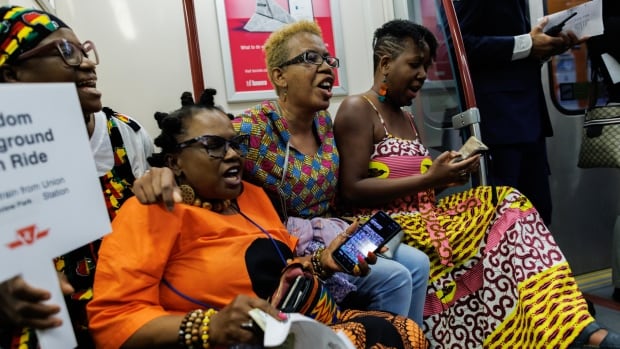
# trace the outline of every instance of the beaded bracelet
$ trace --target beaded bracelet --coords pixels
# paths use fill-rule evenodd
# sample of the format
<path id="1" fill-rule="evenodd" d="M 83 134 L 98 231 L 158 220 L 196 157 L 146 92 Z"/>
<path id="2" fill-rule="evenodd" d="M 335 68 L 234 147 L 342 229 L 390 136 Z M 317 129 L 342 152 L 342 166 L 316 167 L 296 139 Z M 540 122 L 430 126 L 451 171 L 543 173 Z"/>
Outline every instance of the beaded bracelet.
<path id="1" fill-rule="evenodd" d="M 190 312 L 188 312 L 181 323 L 179 333 L 179 343 L 181 347 L 191 349 L 195 348 L 193 344 L 198 342 L 199 338 L 197 335 L 197 330 L 196 326 L 199 327 L 204 315 L 203 309 L 197 309 Z"/>
<path id="2" fill-rule="evenodd" d="M 329 278 L 333 275 L 333 271 L 328 270 L 322 266 L 321 261 L 321 256 L 325 249 L 326 248 L 320 247 L 312 254 L 311 258 L 311 262 L 314 274 L 318 276 L 320 279 L 325 280 Z"/>
<path id="3" fill-rule="evenodd" d="M 215 309 L 211 308 L 206 311 L 202 320 L 202 324 L 200 328 L 202 347 L 203 349 L 207 349 L 210 347 L 209 338 L 209 327 L 210 321 L 212 316 L 218 312 Z"/>
<path id="4" fill-rule="evenodd" d="M 206 311 L 206 312 L 201 309 L 197 309 L 187 313 L 181 323 L 179 331 L 179 344 L 182 348 L 193 349 L 203 348 L 204 349 L 208 349 L 210 345 L 208 340 L 209 338 L 208 333 L 210 318 L 213 315 L 218 312 L 216 310 L 211 308 Z"/>

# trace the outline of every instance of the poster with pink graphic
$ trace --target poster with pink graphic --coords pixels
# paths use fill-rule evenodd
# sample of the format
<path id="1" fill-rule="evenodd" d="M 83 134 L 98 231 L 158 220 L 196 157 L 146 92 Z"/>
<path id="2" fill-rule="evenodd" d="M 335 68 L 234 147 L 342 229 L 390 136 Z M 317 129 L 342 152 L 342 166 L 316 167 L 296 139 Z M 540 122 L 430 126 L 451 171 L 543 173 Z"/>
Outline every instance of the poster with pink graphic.
<path id="1" fill-rule="evenodd" d="M 342 56 L 342 43 L 338 11 L 339 11 L 338 0 L 216 0 L 218 25 L 226 79 L 227 100 L 230 102 L 253 101 L 275 98 L 275 91 L 268 78 L 263 49 L 264 43 L 271 33 L 286 24 L 303 19 L 315 20 L 321 28 L 326 46 L 331 55 L 337 57 Z M 335 68 L 335 74 L 334 95 L 346 95 L 346 84 L 343 80 L 343 76 Z"/>

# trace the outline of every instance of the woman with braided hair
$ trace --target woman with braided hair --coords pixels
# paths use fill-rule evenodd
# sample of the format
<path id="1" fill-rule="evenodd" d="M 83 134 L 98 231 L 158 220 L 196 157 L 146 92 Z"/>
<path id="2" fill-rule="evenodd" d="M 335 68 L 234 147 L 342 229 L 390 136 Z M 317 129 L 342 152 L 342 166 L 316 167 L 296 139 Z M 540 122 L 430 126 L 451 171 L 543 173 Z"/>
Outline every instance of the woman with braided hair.
<path id="1" fill-rule="evenodd" d="M 301 255 L 309 255 L 322 246 L 328 245 L 337 234 L 350 224 L 333 213 L 333 202 L 336 196 L 340 159 L 334 138 L 331 115 L 328 110 L 339 59 L 330 55 L 322 37 L 321 30 L 316 22 L 301 20 L 284 26 L 271 33 L 264 46 L 268 74 L 277 95 L 277 99 L 264 101 L 238 114 L 232 122 L 236 130 L 250 137 L 250 145 L 245 164 L 245 180 L 264 188 L 285 223 L 289 232 L 299 238 L 301 247 L 296 251 Z M 326 282 L 341 306 L 367 310 L 381 310 L 407 316 L 421 324 L 424 304 L 424 293 L 429 270 L 428 256 L 415 248 L 397 243 L 398 248 L 392 251 L 392 258 L 379 257 L 369 276 L 363 279 L 338 272 Z M 155 170 L 135 183 L 136 195 L 142 202 L 149 203 L 166 200 L 173 188 L 158 177 Z"/>
<path id="2" fill-rule="evenodd" d="M 99 348 L 206 348 L 259 343 L 262 336 L 253 330 L 249 310 L 259 308 L 276 319 L 284 320 L 288 317 L 266 301 L 276 290 L 282 269 L 293 260 L 306 265 L 308 270 L 319 275 L 326 275 L 341 270 L 331 257 L 331 252 L 346 240 L 345 234 L 341 234 L 324 250 L 310 256 L 294 258 L 297 239 L 288 233 L 262 188 L 242 180 L 244 155 L 249 137 L 236 133 L 227 115 L 213 104 L 214 89 L 207 89 L 199 105 L 188 105 L 171 113 L 157 113 L 156 118 L 162 133 L 154 140 L 161 152 L 150 159 L 154 165 L 171 168 L 184 199 L 171 212 L 161 205 L 143 205 L 134 197 L 125 203 L 112 223 L 113 232 L 104 239 L 100 251 L 93 298 L 88 307 L 91 330 Z M 388 313 L 347 310 L 337 311 L 328 317 L 317 315 L 316 319 L 344 332 L 357 348 L 426 348 L 426 341 L 418 326 L 410 319 Z M 357 276 L 369 273 L 368 265 L 362 259 Z M 317 306 L 334 303 L 326 293 Z M 373 264 L 377 257 L 371 255 L 367 260 Z M 346 233 L 353 231 L 355 224 Z"/>

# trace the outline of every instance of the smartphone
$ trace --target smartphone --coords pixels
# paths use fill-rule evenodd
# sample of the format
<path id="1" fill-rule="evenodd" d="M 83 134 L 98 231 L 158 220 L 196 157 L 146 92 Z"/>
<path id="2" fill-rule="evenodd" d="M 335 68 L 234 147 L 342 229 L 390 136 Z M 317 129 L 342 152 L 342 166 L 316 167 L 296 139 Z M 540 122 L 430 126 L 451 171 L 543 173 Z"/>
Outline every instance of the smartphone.
<path id="1" fill-rule="evenodd" d="M 555 36 L 559 35 L 567 21 L 571 19 L 573 17 L 577 15 L 577 12 L 573 12 L 573 13 L 559 23 L 550 27 L 550 28 L 544 31 L 545 34 L 551 36 Z"/>
<path id="2" fill-rule="evenodd" d="M 366 257 L 370 251 L 377 253 L 384 244 L 402 230 L 401 226 L 383 211 L 379 211 L 357 229 L 332 255 L 333 259 L 346 271 L 351 273 L 355 265 L 358 264 L 358 256 Z"/>
<path id="3" fill-rule="evenodd" d="M 284 300 L 277 308 L 285 312 L 295 312 L 299 310 L 298 307 L 303 298 L 308 290 L 309 285 L 307 278 L 302 275 L 298 275 L 292 285 L 289 289 L 287 294 Z"/>

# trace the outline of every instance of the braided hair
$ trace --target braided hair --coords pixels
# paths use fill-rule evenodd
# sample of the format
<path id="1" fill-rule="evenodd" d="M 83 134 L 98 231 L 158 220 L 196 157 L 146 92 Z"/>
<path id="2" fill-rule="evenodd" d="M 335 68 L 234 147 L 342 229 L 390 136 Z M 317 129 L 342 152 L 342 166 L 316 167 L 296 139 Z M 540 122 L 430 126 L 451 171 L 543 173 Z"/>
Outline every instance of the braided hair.
<path id="1" fill-rule="evenodd" d="M 376 71 L 382 56 L 388 56 L 393 59 L 400 55 L 405 50 L 405 39 L 411 38 L 418 47 L 423 48 L 424 44 L 428 45 L 431 60 L 435 61 L 438 42 L 434 35 L 425 27 L 409 20 L 399 19 L 388 21 L 374 32 L 374 36 L 372 44 L 373 52 L 373 68 Z"/>
<path id="2" fill-rule="evenodd" d="M 181 96 L 181 108 L 169 113 L 161 112 L 155 112 L 154 117 L 161 132 L 154 140 L 154 144 L 161 148 L 161 152 L 153 154 L 148 160 L 149 164 L 154 167 L 167 167 L 169 155 L 175 153 L 178 147 L 177 137 L 186 133 L 184 126 L 186 120 L 205 110 L 205 109 L 218 111 L 226 115 L 230 118 L 231 114 L 224 112 L 221 107 L 215 105 L 214 97 L 217 93 L 216 89 L 208 88 L 203 91 L 198 103 L 195 103 L 191 92 L 183 92 Z"/>

